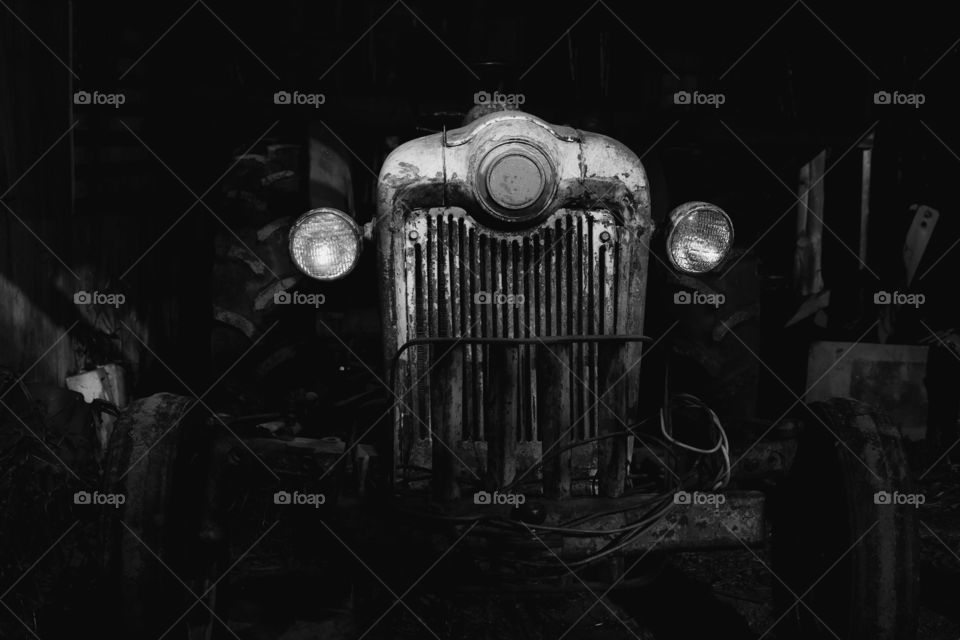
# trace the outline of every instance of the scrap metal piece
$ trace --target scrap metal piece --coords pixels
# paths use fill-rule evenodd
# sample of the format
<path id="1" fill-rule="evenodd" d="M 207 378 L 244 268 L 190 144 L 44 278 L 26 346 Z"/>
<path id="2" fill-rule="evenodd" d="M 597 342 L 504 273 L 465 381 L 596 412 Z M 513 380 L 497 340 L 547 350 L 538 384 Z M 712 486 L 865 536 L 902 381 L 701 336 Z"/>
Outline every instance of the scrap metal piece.
<path id="1" fill-rule="evenodd" d="M 757 491 L 731 491 L 717 494 L 679 493 L 674 503 L 656 522 L 636 535 L 622 550 L 625 555 L 633 555 L 650 550 L 741 549 L 745 546 L 756 547 L 764 545 L 767 539 L 767 526 L 765 516 L 765 494 Z M 601 550 L 617 537 L 614 533 L 595 537 L 565 536 L 562 545 L 564 559 L 575 559 L 588 556 Z M 623 514 L 613 514 L 608 516 L 591 520 L 589 528 L 614 530 L 630 525 L 629 518 Z"/>
<path id="2" fill-rule="evenodd" d="M 914 205 L 916 212 L 907 234 L 903 249 L 903 257 L 907 275 L 907 287 L 911 284 L 931 238 L 940 216 L 939 211 L 925 205 Z"/>

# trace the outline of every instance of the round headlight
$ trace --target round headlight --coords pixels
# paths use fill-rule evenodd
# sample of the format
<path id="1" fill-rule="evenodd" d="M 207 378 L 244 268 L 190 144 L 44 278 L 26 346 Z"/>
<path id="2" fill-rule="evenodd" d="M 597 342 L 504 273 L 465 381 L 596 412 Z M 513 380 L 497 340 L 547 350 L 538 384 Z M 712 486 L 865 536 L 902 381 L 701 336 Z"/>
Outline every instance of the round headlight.
<path id="1" fill-rule="evenodd" d="M 361 232 L 354 220 L 339 210 L 327 208 L 320 208 L 309 211 L 298 219 L 293 226 L 290 233 L 290 254 L 295 265 L 305 274 L 317 280 L 335 280 L 349 274 L 357 264 L 361 249 Z"/>
<path id="2" fill-rule="evenodd" d="M 708 203 L 700 202 L 691 202 L 679 206 L 670 213 L 669 220 L 670 225 L 667 240 L 668 256 L 673 266 L 683 272 L 695 274 L 705 273 L 717 267 L 725 258 L 733 243 L 733 225 L 728 215 L 720 208 Z"/>

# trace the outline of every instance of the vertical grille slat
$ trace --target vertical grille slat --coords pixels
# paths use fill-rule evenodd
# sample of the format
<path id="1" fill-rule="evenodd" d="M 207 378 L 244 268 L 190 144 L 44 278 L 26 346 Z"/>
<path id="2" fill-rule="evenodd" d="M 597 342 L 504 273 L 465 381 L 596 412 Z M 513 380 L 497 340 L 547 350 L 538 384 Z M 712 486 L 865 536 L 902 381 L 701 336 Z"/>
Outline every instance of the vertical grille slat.
<path id="1" fill-rule="evenodd" d="M 567 242 L 566 215 L 557 221 L 557 232 L 558 236 L 556 241 L 558 252 L 557 267 L 559 287 L 557 297 L 558 329 L 558 335 L 569 335 L 567 323 L 568 319 L 568 280 L 567 276 L 569 268 Z"/>
<path id="2" fill-rule="evenodd" d="M 615 251 L 611 250 L 611 245 L 608 241 L 604 246 L 600 253 L 604 264 L 602 268 L 604 276 L 602 285 L 603 297 L 603 310 L 602 317 L 604 320 L 604 334 L 615 334 L 615 310 L 616 292 L 615 292 L 617 280 L 614 269 L 615 263 Z"/>
<path id="3" fill-rule="evenodd" d="M 462 219 L 458 221 L 458 232 L 460 268 L 459 272 L 461 311 L 461 327 L 462 335 L 473 336 L 472 291 L 471 281 L 472 277 L 472 270 L 470 266 L 470 241 L 469 234 Z M 473 381 L 474 355 L 472 346 L 468 346 L 463 349 L 465 366 L 464 377 L 463 424 L 462 431 L 466 440 L 472 438 L 471 426 L 473 422 Z"/>
<path id="4" fill-rule="evenodd" d="M 505 320 L 505 332 L 506 337 L 515 337 L 519 335 L 515 330 L 515 308 L 511 301 L 516 293 L 514 277 L 516 258 L 516 243 L 512 241 L 504 241 L 503 245 L 504 253 L 503 267 L 504 275 L 504 284 L 502 292 L 506 297 L 506 303 L 498 307 L 502 309 Z"/>
<path id="5" fill-rule="evenodd" d="M 592 220 L 579 220 L 581 241 L 580 248 L 580 278 L 584 291 L 580 299 L 580 314 L 581 326 L 584 333 L 596 333 L 596 328 L 591 316 L 591 283 L 593 247 Z M 581 364 L 582 378 L 585 384 L 580 387 L 580 412 L 586 414 L 595 401 L 589 390 L 595 388 L 596 381 L 593 375 L 593 361 L 596 345 L 589 344 L 583 346 L 583 360 Z M 586 426 L 585 431 L 590 438 L 594 435 L 591 427 L 594 423 L 589 413 L 585 419 Z"/>
<path id="6" fill-rule="evenodd" d="M 405 382 L 401 388 L 402 398 L 409 408 L 413 416 L 400 413 L 404 416 L 404 431 L 406 435 L 407 429 L 419 431 L 420 425 L 413 424 L 417 419 L 413 417 L 421 415 L 419 390 L 414 383 L 419 366 L 419 361 L 418 357 L 422 350 L 412 349 L 408 356 L 408 372 Z M 414 268 L 406 271 L 406 323 L 415 336 L 421 335 L 423 328 L 419 324 L 422 315 L 418 310 L 423 308 L 423 284 L 420 271 Z M 405 252 L 407 261 L 419 264 L 423 263 L 422 246 L 409 244 Z"/>
<path id="7" fill-rule="evenodd" d="M 591 270 L 590 306 L 592 310 L 592 322 L 591 329 L 594 334 L 604 334 L 604 325 L 602 321 L 602 272 L 601 251 L 599 238 L 600 230 L 591 222 L 588 236 L 591 244 L 590 260 Z M 590 371 L 590 383 L 593 389 L 597 389 L 597 369 L 598 361 L 596 348 L 591 354 Z M 589 404 L 591 421 L 595 424 L 598 413 L 598 403 L 591 397 Z"/>
<path id="8" fill-rule="evenodd" d="M 427 337 L 431 335 L 430 318 L 431 296 L 429 292 L 431 288 L 429 282 L 429 269 L 431 244 L 429 242 L 429 219 L 424 219 L 417 230 L 419 234 L 418 238 L 423 239 L 419 245 L 418 257 L 422 260 L 417 266 L 416 270 L 419 274 L 419 281 L 418 302 L 421 306 L 416 309 L 416 321 L 411 325 L 416 327 L 416 337 Z M 426 370 L 430 350 L 428 346 L 420 346 L 415 349 L 416 368 L 413 372 L 411 383 L 415 385 L 415 392 L 417 396 L 417 426 L 422 436 L 428 433 L 430 405 L 429 383 L 422 375 Z"/>
<path id="9" fill-rule="evenodd" d="M 538 279 L 538 285 L 536 295 L 537 313 L 536 322 L 538 336 L 548 335 L 547 325 L 546 300 L 546 268 L 544 264 L 545 256 L 545 239 L 543 234 L 537 234 L 534 240 L 536 250 L 534 258 L 535 262 L 531 269 L 536 271 L 536 276 Z"/>
<path id="10" fill-rule="evenodd" d="M 428 304 L 427 314 L 429 335 L 441 335 L 439 327 L 438 279 L 437 270 L 438 261 L 437 252 L 437 230 L 438 218 L 427 218 L 427 282 Z"/>
<path id="11" fill-rule="evenodd" d="M 489 297 L 494 286 L 494 272 L 492 244 L 496 243 L 494 239 L 485 236 L 481 238 L 481 245 L 483 248 L 480 267 L 484 277 L 482 295 Z M 494 322 L 493 306 L 489 304 L 485 304 L 481 307 L 485 323 L 483 329 L 483 335 L 488 336 L 498 336 Z"/>
<path id="12" fill-rule="evenodd" d="M 558 281 L 557 277 L 555 257 L 556 253 L 555 238 L 552 228 L 548 227 L 544 232 L 544 256 L 542 268 L 546 271 L 547 285 L 545 290 L 546 298 L 545 306 L 548 326 L 546 335 L 557 335 L 557 324 L 556 301 L 558 293 L 557 288 Z"/>
<path id="13" fill-rule="evenodd" d="M 449 319 L 451 327 L 450 335 L 456 337 L 463 336 L 460 315 L 461 304 L 460 291 L 460 280 L 463 269 L 459 263 L 460 257 L 459 247 L 460 243 L 458 221 L 451 216 L 447 221 L 445 237 L 448 245 L 448 262 L 446 266 L 445 283 L 447 285 L 450 297 L 448 306 L 449 310 Z"/>
<path id="14" fill-rule="evenodd" d="M 570 300 L 571 332 L 580 334 L 585 333 L 582 321 L 581 303 L 582 291 L 581 272 L 583 239 L 582 234 L 582 219 L 571 216 L 568 218 L 570 241 L 570 264 L 571 282 L 570 286 L 571 296 Z M 590 345 L 573 344 L 571 350 L 571 363 L 572 373 L 577 379 L 572 393 L 571 406 L 572 415 L 579 417 L 586 407 L 582 405 L 584 391 L 587 380 L 583 377 L 582 364 L 584 356 Z"/>
<path id="15" fill-rule="evenodd" d="M 529 330 L 527 320 L 526 290 L 527 278 L 526 270 L 527 264 L 527 241 L 524 237 L 515 243 L 515 288 L 516 300 L 510 312 L 516 316 L 516 336 L 521 337 L 529 337 Z M 531 411 L 533 394 L 521 394 L 520 398 L 521 406 L 521 417 L 520 426 L 522 433 L 522 438 L 528 441 L 534 441 L 536 436 L 533 431 L 534 421 Z M 524 345 L 519 351 L 521 388 L 531 388 L 530 363 L 531 349 Z"/>
<path id="16" fill-rule="evenodd" d="M 439 216 L 437 220 L 437 234 L 438 244 L 437 248 L 438 294 L 438 317 L 440 336 L 455 337 L 453 305 L 451 269 L 453 265 L 451 257 L 452 248 L 450 241 L 450 224 L 446 216 Z"/>
<path id="17" fill-rule="evenodd" d="M 470 229 L 470 265 L 472 270 L 473 286 L 469 302 L 472 310 L 473 329 L 470 335 L 483 336 L 483 308 L 478 304 L 476 296 L 482 289 L 482 271 L 479 234 L 476 229 Z M 474 395 L 472 400 L 474 409 L 472 431 L 475 440 L 484 440 L 483 382 L 482 372 L 483 368 L 483 349 L 478 345 L 471 348 L 474 357 L 472 374 Z"/>

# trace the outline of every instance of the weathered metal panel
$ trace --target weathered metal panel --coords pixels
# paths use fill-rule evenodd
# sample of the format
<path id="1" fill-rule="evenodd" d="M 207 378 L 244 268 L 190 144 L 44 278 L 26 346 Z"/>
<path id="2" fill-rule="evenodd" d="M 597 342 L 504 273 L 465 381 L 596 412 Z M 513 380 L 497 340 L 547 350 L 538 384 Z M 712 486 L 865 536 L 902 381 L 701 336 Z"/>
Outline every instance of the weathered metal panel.
<path id="1" fill-rule="evenodd" d="M 904 435 L 914 440 L 922 439 L 926 431 L 927 415 L 926 373 L 928 348 L 910 345 L 889 345 L 869 343 L 818 342 L 811 345 L 808 364 L 807 383 L 808 391 L 803 400 L 809 402 L 839 397 L 849 397 L 883 409 L 900 428 Z"/>

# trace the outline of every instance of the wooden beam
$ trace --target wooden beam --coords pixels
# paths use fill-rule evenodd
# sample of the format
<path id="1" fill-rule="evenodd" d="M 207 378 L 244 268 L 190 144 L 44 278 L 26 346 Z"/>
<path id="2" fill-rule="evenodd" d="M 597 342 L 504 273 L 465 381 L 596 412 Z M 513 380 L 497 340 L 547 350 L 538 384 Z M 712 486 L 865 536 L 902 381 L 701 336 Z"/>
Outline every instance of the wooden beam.
<path id="1" fill-rule="evenodd" d="M 570 466 L 571 450 L 557 452 L 572 441 L 571 391 L 569 366 L 571 349 L 570 345 L 541 346 L 536 352 L 536 365 L 538 424 L 542 439 L 542 454 L 546 459 L 542 466 L 544 495 L 548 498 L 559 499 L 569 497 L 571 480 Z"/>

